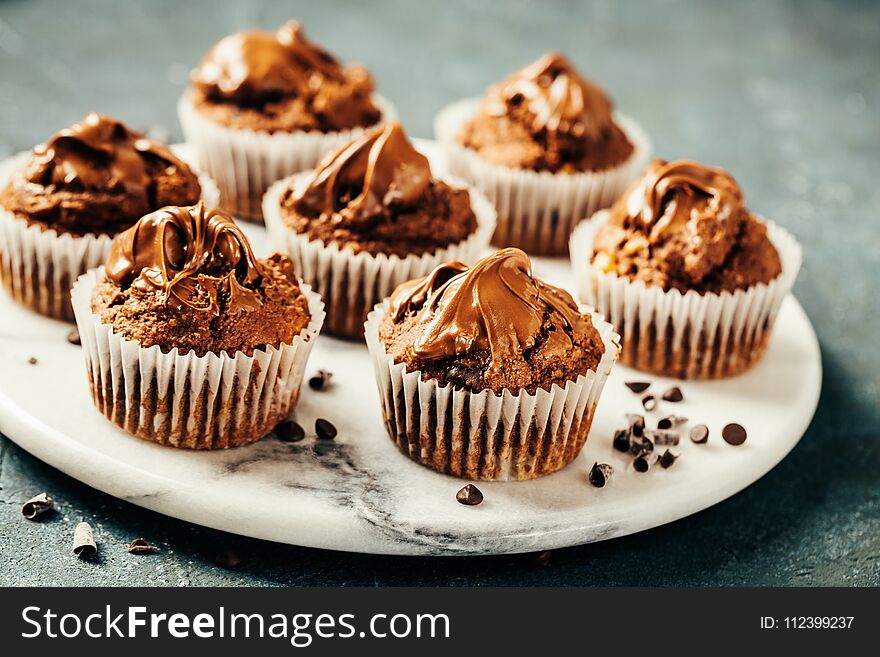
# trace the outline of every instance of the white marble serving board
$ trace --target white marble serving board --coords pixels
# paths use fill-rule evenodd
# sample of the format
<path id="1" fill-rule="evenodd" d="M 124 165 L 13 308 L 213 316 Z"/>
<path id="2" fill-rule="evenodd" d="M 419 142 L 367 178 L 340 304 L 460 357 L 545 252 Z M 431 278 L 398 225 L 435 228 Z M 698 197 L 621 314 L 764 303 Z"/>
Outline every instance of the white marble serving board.
<path id="1" fill-rule="evenodd" d="M 306 372 L 324 369 L 334 372 L 332 388 L 318 393 L 306 387 L 294 416 L 307 430 L 307 440 L 290 445 L 270 437 L 253 445 L 228 451 L 196 452 L 159 447 L 130 436 L 104 419 L 92 406 L 79 347 L 65 341 L 71 326 L 43 318 L 16 305 L 0 292 L 0 431 L 38 458 L 93 487 L 136 504 L 187 521 L 248 536 L 305 546 L 370 553 L 436 555 L 513 553 L 557 548 L 622 536 L 667 523 L 709 507 L 750 485 L 782 460 L 804 434 L 818 403 L 822 375 L 819 345 L 808 318 L 793 296 L 785 300 L 765 359 L 745 375 L 717 382 L 674 382 L 616 367 L 603 394 L 585 450 L 571 466 L 556 474 L 531 482 L 478 483 L 486 499 L 477 507 L 463 507 L 454 497 L 464 481 L 432 472 L 401 455 L 386 435 L 371 365 L 364 345 L 319 337 Z M 649 423 L 670 412 L 710 426 L 711 436 L 707 445 L 694 445 L 685 437 L 674 452 L 682 455 L 672 468 L 640 474 L 610 445 L 614 430 L 625 425 L 624 413 L 640 411 L 639 397 L 623 386 L 626 380 L 651 380 L 656 394 L 677 383 L 686 395 L 683 403 L 660 402 Z M 569 267 L 563 260 L 535 259 L 535 273 L 558 285 L 573 289 Z M 605 489 L 592 488 L 586 478 L 593 461 L 612 463 L 615 473 Z M 720 439 L 721 426 L 738 421 L 748 429 L 748 441 L 736 448 Z M 329 418 L 340 430 L 336 441 L 316 441 L 313 429 L 317 417 Z M 269 253 L 263 229 L 248 225 L 257 255 Z M 436 158 L 432 144 L 419 141 L 422 148 Z"/>

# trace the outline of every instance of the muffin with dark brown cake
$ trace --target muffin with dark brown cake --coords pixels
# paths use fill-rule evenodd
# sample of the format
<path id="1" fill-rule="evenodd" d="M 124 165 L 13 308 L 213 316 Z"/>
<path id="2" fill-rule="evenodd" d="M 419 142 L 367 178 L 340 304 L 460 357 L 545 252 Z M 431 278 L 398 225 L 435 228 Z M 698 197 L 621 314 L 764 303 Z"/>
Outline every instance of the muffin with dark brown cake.
<path id="1" fill-rule="evenodd" d="M 578 221 L 611 204 L 645 163 L 651 146 L 641 129 L 633 121 L 614 113 L 611 100 L 602 89 L 580 75 L 563 55 L 551 52 L 490 88 L 483 100 L 458 101 L 444 109 L 435 119 L 435 133 L 448 149 L 451 172 L 470 181 L 498 207 L 498 224 L 492 243 L 498 246 L 516 246 L 536 255 L 564 255 L 569 236 Z"/>
<path id="2" fill-rule="evenodd" d="M 326 331 L 337 336 L 356 338 L 363 335 L 363 322 L 370 309 L 402 282 L 428 273 L 437 265 L 453 258 L 472 263 L 486 246 L 494 225 L 495 211 L 479 192 L 434 177 L 428 159 L 414 148 L 397 122 L 376 127 L 326 157 L 313 172 L 299 174 L 274 184 L 264 199 L 264 215 L 274 246 L 290 255 L 300 276 L 321 294 L 327 306 Z"/>
<path id="3" fill-rule="evenodd" d="M 409 458 L 441 472 L 471 479 L 530 479 L 559 470 L 577 457 L 587 438 L 599 396 L 620 350 L 612 327 L 588 307 L 579 307 L 568 293 L 533 277 L 529 257 L 519 249 L 507 248 L 482 259 L 470 267 L 456 261 L 441 265 L 426 277 L 407 282 L 371 312 L 366 324 L 367 343 L 374 361 L 386 426 L 393 441 Z"/>
<path id="4" fill-rule="evenodd" d="M 186 140 L 194 146 L 200 161 L 219 183 L 223 207 L 241 217 L 259 219 L 263 194 L 271 183 L 293 173 L 314 167 L 322 156 L 380 121 L 393 119 L 394 112 L 389 103 L 374 93 L 374 79 L 363 66 L 345 66 L 332 55 L 306 38 L 299 23 L 291 20 L 274 33 L 250 30 L 227 36 L 212 47 L 192 74 L 190 87 L 179 103 L 179 115 Z"/>
<path id="5" fill-rule="evenodd" d="M 576 229 L 571 242 L 571 259 L 580 283 L 582 298 L 607 315 L 623 337 L 622 363 L 661 375 L 688 378 L 716 378 L 738 374 L 755 364 L 764 355 L 778 308 L 796 278 L 801 258 L 799 245 L 786 231 L 748 211 L 740 188 L 729 172 L 690 161 L 655 160 L 616 203 Z"/>
<path id="6" fill-rule="evenodd" d="M 59 319 L 74 320 L 69 297 L 71 286 L 80 274 L 101 264 L 107 256 L 113 236 L 129 227 L 141 216 L 169 204 L 194 204 L 202 197 L 216 203 L 217 189 L 207 176 L 198 177 L 189 166 L 165 147 L 155 143 L 110 117 L 93 113 L 28 152 L 20 154 L 0 164 L 0 281 L 15 300 L 42 314 Z"/>
<path id="7" fill-rule="evenodd" d="M 200 204 L 186 207 L 169 206 L 141 218 L 133 227 L 115 238 L 105 267 L 88 272 L 77 281 L 72 296 L 94 403 L 107 418 L 134 435 L 163 445 L 199 449 L 234 447 L 258 440 L 289 414 L 298 399 L 306 361 L 323 320 L 323 304 L 317 295 L 298 281 L 289 258 L 276 254 L 261 261 L 254 256 L 246 236 L 228 215 Z"/>

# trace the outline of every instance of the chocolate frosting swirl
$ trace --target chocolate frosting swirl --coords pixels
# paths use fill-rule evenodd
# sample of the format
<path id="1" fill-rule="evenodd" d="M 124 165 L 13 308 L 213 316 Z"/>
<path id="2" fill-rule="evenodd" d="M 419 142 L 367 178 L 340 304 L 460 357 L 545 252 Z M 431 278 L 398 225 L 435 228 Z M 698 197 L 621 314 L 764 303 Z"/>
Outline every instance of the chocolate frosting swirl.
<path id="1" fill-rule="evenodd" d="M 597 139 L 612 123 L 612 104 L 608 96 L 597 86 L 579 75 L 567 59 L 559 53 L 548 53 L 532 64 L 514 73 L 501 83 L 490 90 L 485 105 L 487 113 L 494 116 L 510 116 L 517 108 L 526 107 L 531 118 L 530 127 L 535 132 L 545 132 L 552 137 L 560 135 Z"/>
<path id="2" fill-rule="evenodd" d="M 437 267 L 429 276 L 402 284 L 391 296 L 390 315 L 396 323 L 409 313 L 416 312 L 423 331 L 412 347 L 414 357 L 423 360 L 443 359 L 487 349 L 491 352 L 490 372 L 499 370 L 506 361 L 523 359 L 523 352 L 536 345 L 545 326 L 556 327 L 549 332 L 557 342 L 553 347 L 561 352 L 571 348 L 573 343 L 562 329 L 566 327 L 572 332 L 586 332 L 587 324 L 569 293 L 533 278 L 529 257 L 520 249 L 506 248 L 482 259 L 469 268 L 458 261 Z"/>
<path id="3" fill-rule="evenodd" d="M 183 207 L 169 206 L 142 217 L 136 224 L 115 238 L 106 265 L 107 278 L 123 287 L 130 286 L 143 291 L 157 290 L 164 294 L 166 304 L 189 307 L 193 310 L 219 314 L 218 295 L 228 288 L 228 307 L 230 312 L 253 311 L 262 305 L 256 290 L 266 275 L 254 254 L 244 233 L 228 215 L 218 210 L 207 210 L 200 201 L 196 206 Z"/>
<path id="4" fill-rule="evenodd" d="M 258 104 L 288 96 L 298 96 L 313 87 L 320 86 L 322 79 L 341 81 L 346 79 L 346 70 L 335 57 L 307 39 L 298 21 L 288 21 L 275 33 L 253 30 L 240 32 L 226 37 L 213 46 L 192 75 L 193 84 L 211 98 L 232 100 L 244 104 Z"/>
<path id="5" fill-rule="evenodd" d="M 428 159 L 414 148 L 407 138 L 400 123 L 394 122 L 367 131 L 360 137 L 326 157 L 319 165 L 308 184 L 295 192 L 292 200 L 297 211 L 311 215 L 334 215 L 342 226 L 353 228 L 371 223 L 384 215 L 386 207 L 414 205 L 430 185 L 431 173 Z"/>

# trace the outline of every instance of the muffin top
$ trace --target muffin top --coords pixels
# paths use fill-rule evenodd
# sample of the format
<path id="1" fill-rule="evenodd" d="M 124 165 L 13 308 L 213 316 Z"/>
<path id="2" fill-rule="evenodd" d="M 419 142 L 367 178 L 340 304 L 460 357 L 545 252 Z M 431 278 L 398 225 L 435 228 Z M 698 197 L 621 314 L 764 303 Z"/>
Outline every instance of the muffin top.
<path id="1" fill-rule="evenodd" d="M 201 194 L 198 178 L 189 167 L 166 148 L 147 139 L 115 119 L 92 112 L 81 121 L 61 130 L 46 142 L 35 147 L 32 156 L 0 192 L 0 204 L 9 211 L 27 220 L 64 233 L 80 236 L 88 234 L 115 234 L 129 227 L 141 216 L 165 205 L 186 205 L 196 203 Z"/>
<path id="2" fill-rule="evenodd" d="M 218 210 L 207 210 L 201 202 L 194 206 L 163 208 L 141 218 L 135 225 L 115 238 L 105 268 L 106 275 L 100 279 L 92 296 L 92 310 L 117 333 L 146 347 L 159 345 L 164 352 L 177 347 L 183 354 L 192 350 L 199 354 L 242 351 L 249 355 L 255 350 L 291 342 L 310 321 L 307 299 L 300 288 L 289 257 L 275 254 L 264 260 L 257 260 L 245 235 L 229 216 Z"/>
<path id="3" fill-rule="evenodd" d="M 381 113 L 371 100 L 374 83 L 368 71 L 360 66 L 345 67 L 333 56 L 306 38 L 299 22 L 289 21 L 273 33 L 253 30 L 240 32 L 226 37 L 214 45 L 191 75 L 194 101 L 197 108 L 214 121 L 230 127 L 270 132 L 283 131 L 314 131 L 329 132 L 373 125 L 381 119 Z"/>
<path id="4" fill-rule="evenodd" d="M 612 102 L 602 89 L 579 75 L 566 58 L 558 53 L 549 53 L 490 88 L 475 116 L 464 125 L 458 137 L 459 143 L 478 152 L 483 159 L 493 164 L 537 171 L 562 172 L 596 171 L 616 166 L 629 158 L 634 149 L 624 133 L 615 123 L 612 116 Z"/>
<path id="5" fill-rule="evenodd" d="M 324 158 L 315 171 L 306 177 L 297 179 L 282 194 L 280 201 L 284 219 L 292 230 L 328 244 L 332 243 L 359 252 L 405 256 L 430 252 L 464 240 L 478 228 L 467 190 L 453 187 L 433 178 L 428 160 L 412 146 L 398 122 L 377 126 Z"/>
<path id="6" fill-rule="evenodd" d="M 390 306 L 380 324 L 379 336 L 395 362 L 405 363 L 409 371 L 421 370 L 424 380 L 434 380 L 473 392 L 489 389 L 496 393 L 524 389 L 533 394 L 539 387 L 549 391 L 553 384 L 564 386 L 567 381 L 596 368 L 604 352 L 603 342 L 589 315 L 583 314 L 568 293 L 533 277 L 529 257 L 520 249 L 506 248 L 486 257 L 469 267 L 459 262 L 452 262 L 439 266 L 427 277 L 407 282 L 396 289 L 390 299 Z"/>
<path id="7" fill-rule="evenodd" d="M 594 242 L 593 263 L 603 270 L 670 290 L 721 293 L 769 282 L 782 272 L 778 253 L 768 237 L 766 225 L 746 209 L 742 192 L 734 178 L 724 170 L 685 160 L 670 162 L 658 159 L 651 162 L 642 175 L 613 205 L 606 220 L 597 231 Z"/>

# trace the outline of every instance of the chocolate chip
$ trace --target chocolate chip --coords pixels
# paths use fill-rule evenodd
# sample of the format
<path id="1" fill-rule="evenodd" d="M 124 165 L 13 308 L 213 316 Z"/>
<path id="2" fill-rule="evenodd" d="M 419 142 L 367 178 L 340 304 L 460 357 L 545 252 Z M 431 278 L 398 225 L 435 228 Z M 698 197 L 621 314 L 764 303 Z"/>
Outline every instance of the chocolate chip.
<path id="1" fill-rule="evenodd" d="M 634 393 L 638 394 L 646 390 L 651 386 L 650 382 L 632 381 L 630 382 L 625 382 L 626 387 L 630 389 Z"/>
<path id="2" fill-rule="evenodd" d="M 238 554 L 232 550 L 225 550 L 217 554 L 214 561 L 219 566 L 226 568 L 234 568 L 241 564 L 241 560 Z"/>
<path id="3" fill-rule="evenodd" d="M 595 462 L 588 476 L 589 482 L 594 486 L 598 488 L 604 487 L 613 473 L 613 467 L 608 464 Z"/>
<path id="4" fill-rule="evenodd" d="M 305 438 L 305 432 L 302 426 L 296 422 L 291 420 L 287 420 L 278 424 L 275 429 L 275 433 L 279 440 L 286 442 L 299 442 Z"/>
<path id="5" fill-rule="evenodd" d="M 687 418 L 673 415 L 669 415 L 658 419 L 657 428 L 662 430 L 671 429 L 687 423 Z"/>
<path id="6" fill-rule="evenodd" d="M 36 365 L 38 362 L 37 358 L 33 357 L 30 357 L 27 362 L 31 365 Z"/>
<path id="7" fill-rule="evenodd" d="M 91 558 L 97 555 L 97 548 L 92 529 L 88 523 L 84 522 L 77 523 L 74 533 L 73 554 L 81 558 Z"/>
<path id="8" fill-rule="evenodd" d="M 630 437 L 628 429 L 620 429 L 615 432 L 613 443 L 614 449 L 621 452 L 625 452 L 629 451 L 630 445 Z"/>
<path id="9" fill-rule="evenodd" d="M 683 396 L 682 392 L 679 387 L 672 387 L 662 394 L 662 399 L 669 402 L 680 402 L 683 400 Z"/>
<path id="10" fill-rule="evenodd" d="M 678 457 L 671 453 L 668 449 L 658 458 L 658 462 L 662 468 L 667 469 L 672 466 Z"/>
<path id="11" fill-rule="evenodd" d="M 332 423 L 325 419 L 320 418 L 315 421 L 315 428 L 318 438 L 324 440 L 332 440 L 337 436 L 338 432 L 337 428 Z"/>
<path id="12" fill-rule="evenodd" d="M 736 446 L 743 444 L 746 441 L 747 435 L 745 428 L 739 424 L 735 423 L 729 423 L 722 430 L 722 437 L 728 444 Z"/>
<path id="13" fill-rule="evenodd" d="M 707 442 L 709 435 L 709 430 L 707 426 L 703 424 L 700 424 L 693 427 L 690 432 L 690 440 L 696 444 L 703 444 Z"/>
<path id="14" fill-rule="evenodd" d="M 647 454 L 641 454 L 635 458 L 633 462 L 633 466 L 636 471 L 640 473 L 644 473 L 648 471 L 649 467 L 650 467 Z"/>
<path id="15" fill-rule="evenodd" d="M 650 439 L 655 445 L 662 446 L 674 446 L 679 444 L 680 436 L 678 432 L 670 430 L 661 430 L 650 430 L 646 431 L 646 437 Z"/>
<path id="16" fill-rule="evenodd" d="M 482 493 L 474 484 L 468 484 L 457 492 L 456 497 L 457 501 L 463 505 L 474 506 L 482 503 L 484 498 Z"/>
<path id="17" fill-rule="evenodd" d="M 643 416 L 636 414 L 626 414 L 626 417 L 629 424 L 630 431 L 633 436 L 640 437 L 643 435 L 645 426 L 645 420 Z"/>
<path id="18" fill-rule="evenodd" d="M 330 384 L 332 377 L 332 373 L 324 370 L 319 370 L 316 375 L 310 378 L 308 383 L 309 383 L 310 388 L 317 391 L 326 389 Z"/>
<path id="19" fill-rule="evenodd" d="M 68 333 L 66 338 L 69 343 L 73 345 L 80 346 L 81 344 L 81 340 L 80 335 L 77 329 L 73 329 Z"/>
<path id="20" fill-rule="evenodd" d="M 656 398 L 652 395 L 647 395 L 642 398 L 642 405 L 646 411 L 650 412 L 656 409 L 657 403 Z"/>
<path id="21" fill-rule="evenodd" d="M 21 512 L 24 517 L 29 520 L 33 520 L 44 513 L 50 511 L 54 505 L 54 500 L 44 492 L 32 498 L 23 504 L 21 508 Z"/>
<path id="22" fill-rule="evenodd" d="M 159 547 L 149 544 L 143 537 L 137 537 L 127 547 L 128 552 L 134 554 L 145 554 L 155 552 L 159 550 Z"/>

